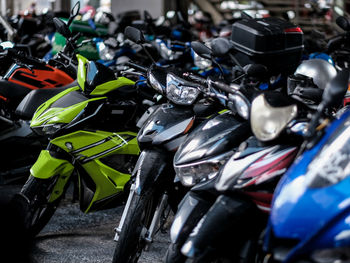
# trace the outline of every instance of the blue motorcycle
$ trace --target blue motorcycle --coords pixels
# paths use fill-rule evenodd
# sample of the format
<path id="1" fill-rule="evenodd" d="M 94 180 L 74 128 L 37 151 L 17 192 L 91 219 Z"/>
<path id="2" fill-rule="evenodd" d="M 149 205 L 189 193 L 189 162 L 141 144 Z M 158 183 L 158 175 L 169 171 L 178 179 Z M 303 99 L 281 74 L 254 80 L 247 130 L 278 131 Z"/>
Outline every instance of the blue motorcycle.
<path id="1" fill-rule="evenodd" d="M 324 92 L 323 99 L 306 132 L 307 139 L 304 145 L 306 150 L 297 160 L 295 164 L 290 168 L 279 183 L 274 195 L 273 204 L 267 229 L 265 234 L 264 249 L 265 255 L 262 262 L 313 262 L 317 263 L 350 262 L 350 146 L 350 110 L 345 111 L 340 118 L 332 122 L 327 129 L 320 129 L 324 123 L 321 109 L 330 108 L 334 102 L 342 99 L 346 91 L 350 72 L 342 71 L 329 83 Z"/>

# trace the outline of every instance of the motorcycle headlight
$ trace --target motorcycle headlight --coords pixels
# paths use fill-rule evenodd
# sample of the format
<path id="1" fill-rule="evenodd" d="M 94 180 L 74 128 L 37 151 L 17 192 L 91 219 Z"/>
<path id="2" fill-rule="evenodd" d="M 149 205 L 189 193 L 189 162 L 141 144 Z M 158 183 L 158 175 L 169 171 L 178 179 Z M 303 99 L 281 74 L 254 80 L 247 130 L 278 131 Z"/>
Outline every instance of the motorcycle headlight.
<path id="1" fill-rule="evenodd" d="M 196 53 L 194 51 L 193 55 L 194 59 L 194 65 L 200 69 L 206 69 L 212 66 L 212 61 L 208 59 L 206 59 L 200 56 Z"/>
<path id="2" fill-rule="evenodd" d="M 233 103 L 235 107 L 236 112 L 243 118 L 247 120 L 248 120 L 249 116 L 249 111 L 250 105 L 249 101 L 245 100 L 243 97 L 236 94 L 229 94 L 229 98 Z"/>
<path id="3" fill-rule="evenodd" d="M 312 253 L 311 257 L 314 263 L 345 263 L 350 261 L 350 250 L 346 247 L 342 247 L 338 248 L 334 248 L 318 250 Z"/>
<path id="4" fill-rule="evenodd" d="M 166 90 L 167 94 L 167 98 L 176 104 L 181 105 L 190 105 L 194 103 L 194 102 L 197 98 L 200 92 L 199 88 L 189 86 L 181 79 L 177 77 L 172 74 L 167 74 L 167 85 Z"/>
<path id="5" fill-rule="evenodd" d="M 164 90 L 163 92 L 164 89 L 162 85 L 160 83 L 154 76 L 151 72 L 148 77 L 149 83 L 154 89 L 162 94 L 163 94 Z"/>
<path id="6" fill-rule="evenodd" d="M 233 153 L 229 152 L 219 156 L 200 162 L 183 165 L 174 165 L 175 170 L 176 174 L 184 186 L 193 186 L 199 182 L 214 178 L 218 173 L 221 167 L 228 159 Z"/>
<path id="7" fill-rule="evenodd" d="M 275 139 L 283 130 L 291 120 L 295 118 L 297 114 L 297 107 L 295 104 L 283 107 L 272 107 L 266 100 L 263 93 L 253 100 L 251 107 L 251 112 L 250 119 L 252 130 L 254 134 L 259 140 L 263 141 L 267 141 Z"/>
<path id="8" fill-rule="evenodd" d="M 32 127 L 33 131 L 40 135 L 49 135 L 53 134 L 63 127 L 63 126 L 67 124 L 63 123 L 59 123 L 57 124 L 53 124 L 40 126 L 36 127 Z"/>

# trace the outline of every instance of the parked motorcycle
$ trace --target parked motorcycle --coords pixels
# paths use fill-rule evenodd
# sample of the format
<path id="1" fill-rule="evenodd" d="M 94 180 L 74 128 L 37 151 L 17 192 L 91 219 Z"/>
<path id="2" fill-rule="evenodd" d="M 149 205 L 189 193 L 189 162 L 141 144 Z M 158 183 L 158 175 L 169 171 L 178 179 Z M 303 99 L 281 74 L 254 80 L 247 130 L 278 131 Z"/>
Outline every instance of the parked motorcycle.
<path id="1" fill-rule="evenodd" d="M 289 169 L 280 182 L 275 192 L 271 213 L 264 240 L 264 255 L 260 261 L 269 262 L 344 262 L 349 260 L 349 247 L 348 224 L 349 206 L 347 201 L 349 197 L 348 185 L 349 181 L 348 161 L 349 119 L 349 111 L 344 112 L 340 118 L 327 125 L 328 117 L 324 115 L 323 109 L 328 108 L 341 101 L 347 89 L 349 76 L 349 72 L 344 70 L 332 81 L 324 92 L 323 99 L 306 132 L 305 152 L 299 157 L 293 166 Z M 328 127 L 320 130 L 319 126 Z"/>
<path id="2" fill-rule="evenodd" d="M 310 103 L 313 97 L 317 100 L 318 96 L 310 96 L 306 101 L 302 96 L 297 100 L 292 100 L 279 93 L 264 92 L 253 100 L 250 113 L 250 119 L 252 130 L 256 137 L 251 137 L 242 143 L 220 171 L 218 176 L 211 180 L 203 180 L 190 191 L 181 203 L 179 210 L 175 217 L 171 230 L 172 243 L 168 250 L 166 258 L 167 262 L 184 262 L 187 257 L 194 258 L 199 262 L 206 262 L 218 258 L 235 261 L 244 260 L 251 263 L 256 254 L 257 242 L 260 233 L 265 226 L 274 188 L 280 177 L 293 162 L 302 140 L 298 134 L 301 132 L 307 120 L 307 115 L 315 103 Z M 304 97 L 308 93 L 316 94 L 317 90 L 311 86 L 302 88 Z M 273 125 L 273 132 L 269 132 L 265 124 Z M 230 235 L 235 239 L 227 243 L 221 241 L 229 239 Z M 181 247 L 186 257 L 180 254 Z M 318 89 L 319 93 L 323 94 L 322 89 Z M 292 97 L 297 98 L 297 92 Z M 278 121 L 272 121 L 278 116 Z M 191 156 L 191 151 L 186 155 Z"/>
<path id="3" fill-rule="evenodd" d="M 141 152 L 132 175 L 130 193 L 119 224 L 115 238 L 117 242 L 112 262 L 136 262 L 146 245 L 151 243 L 155 234 L 165 222 L 164 217 L 165 209 L 169 203 L 171 209 L 175 210 L 184 190 L 179 182 L 173 183 L 175 174 L 172 165 L 172 160 L 174 153 L 195 125 L 217 110 L 217 107 L 200 100 L 200 91 L 198 85 L 180 78 L 169 69 L 160 67 L 153 64 L 147 71 L 147 77 L 150 84 L 157 92 L 166 96 L 169 102 L 158 106 L 148 118 L 140 130 L 137 137 Z M 142 44 L 144 40 L 142 33 L 135 28 L 127 27 L 125 33 L 127 37 L 136 43 Z M 156 76 L 162 76 L 158 82 Z"/>
<path id="4" fill-rule="evenodd" d="M 50 140 L 46 149 L 42 150 L 37 160 L 30 170 L 31 174 L 19 194 L 15 196 L 13 202 L 18 209 L 23 222 L 23 233 L 28 236 L 33 237 L 45 226 L 54 213 L 70 182 L 74 181 L 78 189 L 81 210 L 85 213 L 110 207 L 123 201 L 123 195 L 127 190 L 131 172 L 138 157 L 139 149 L 136 138 L 136 123 L 148 106 L 143 105 L 144 96 L 135 87 L 135 82 L 124 77 L 116 78 L 114 72 L 101 64 L 89 61 L 78 54 L 78 86 L 67 89 L 47 101 L 38 108 L 31 121 L 31 127 L 38 135 L 48 135 Z"/>
<path id="5" fill-rule="evenodd" d="M 5 49 L 2 55 L 15 62 L 8 70 L 0 82 L 0 101 L 1 113 L 2 115 L 11 119 L 16 117 L 14 111 L 20 102 L 30 91 L 39 89 L 50 88 L 56 88 L 63 87 L 73 82 L 76 77 L 76 69 L 77 65 L 76 60 L 76 49 L 78 46 L 76 42 L 77 35 L 73 36 L 64 22 L 58 18 L 54 18 L 53 20 L 57 30 L 67 39 L 67 45 L 51 60 L 47 63 L 41 60 L 24 54 L 15 49 Z M 72 9 L 68 24 L 72 22 L 74 18 L 78 13 L 80 5 L 77 3 Z M 35 105 L 39 106 L 40 104 Z"/>
<path id="6" fill-rule="evenodd" d="M 73 87 L 77 85 L 75 81 L 77 64 L 75 54 L 76 43 L 72 38 L 68 26 L 55 17 L 54 21 L 58 31 L 65 35 L 69 41 L 66 47 L 54 58 L 47 64 L 40 60 L 26 56 L 14 50 L 10 49 L 6 50 L 6 56 L 10 56 L 16 62 L 7 73 L 0 82 L 0 120 L 1 124 L 0 133 L 0 144 L 3 148 L 9 150 L 0 152 L 1 165 L 0 170 L 0 184 L 4 185 L 9 184 L 19 184 L 24 183 L 28 174 L 30 167 L 35 161 L 40 152 L 48 143 L 47 136 L 34 133 L 30 127 L 30 121 L 35 111 L 42 103 L 66 89 Z M 71 16 L 72 21 L 77 11 L 78 5 L 72 9 Z"/>

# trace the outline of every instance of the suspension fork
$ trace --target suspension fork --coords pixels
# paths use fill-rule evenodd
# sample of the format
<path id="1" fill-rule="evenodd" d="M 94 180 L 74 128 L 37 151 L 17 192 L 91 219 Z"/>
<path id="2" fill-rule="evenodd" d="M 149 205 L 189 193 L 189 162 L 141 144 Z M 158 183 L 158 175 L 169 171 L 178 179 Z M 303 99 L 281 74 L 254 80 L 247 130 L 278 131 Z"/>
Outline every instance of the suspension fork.
<path id="1" fill-rule="evenodd" d="M 115 234 L 114 241 L 118 241 L 119 240 L 119 236 L 121 232 L 123 225 L 124 225 L 127 214 L 128 213 L 131 202 L 135 194 L 136 190 L 136 185 L 137 184 L 133 183 L 130 188 L 130 191 L 128 197 L 127 202 L 124 209 L 123 208 L 123 213 L 121 217 L 121 219 L 119 223 L 118 227 L 115 228 Z"/>
<path id="2" fill-rule="evenodd" d="M 157 225 L 160 223 L 160 220 L 162 213 L 166 207 L 168 203 L 168 194 L 166 191 L 162 196 L 161 201 L 157 207 L 153 217 L 152 220 L 150 227 L 146 236 L 145 239 L 148 244 L 152 243 L 154 235 L 155 235 Z"/>

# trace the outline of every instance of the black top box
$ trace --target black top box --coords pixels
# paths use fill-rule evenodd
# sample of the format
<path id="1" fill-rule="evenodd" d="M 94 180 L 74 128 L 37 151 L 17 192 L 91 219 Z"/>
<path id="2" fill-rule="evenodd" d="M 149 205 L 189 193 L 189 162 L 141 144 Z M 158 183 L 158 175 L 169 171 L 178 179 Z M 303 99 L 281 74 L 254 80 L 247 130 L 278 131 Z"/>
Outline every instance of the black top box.
<path id="1" fill-rule="evenodd" d="M 257 63 L 265 65 L 271 74 L 286 73 L 288 74 L 293 72 L 299 64 L 302 55 L 303 47 L 303 33 L 301 29 L 295 25 L 280 18 L 268 17 L 270 18 L 254 19 L 243 19 L 233 24 L 231 38 L 235 50 L 237 51 L 236 56 L 239 61 L 244 65 L 253 63 Z"/>

